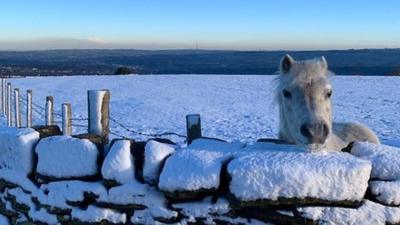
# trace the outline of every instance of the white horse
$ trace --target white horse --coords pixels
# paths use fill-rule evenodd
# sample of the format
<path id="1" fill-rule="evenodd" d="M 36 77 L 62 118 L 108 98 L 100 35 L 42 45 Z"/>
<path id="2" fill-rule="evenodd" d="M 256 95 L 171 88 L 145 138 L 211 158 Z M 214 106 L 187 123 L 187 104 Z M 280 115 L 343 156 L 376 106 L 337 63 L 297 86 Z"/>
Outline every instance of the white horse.
<path id="1" fill-rule="evenodd" d="M 280 70 L 280 74 L 277 79 L 277 100 L 279 104 L 280 124 L 279 139 L 304 147 L 310 151 L 316 151 L 323 148 L 329 150 L 337 150 L 339 151 L 353 141 L 367 141 L 379 144 L 379 140 L 375 133 L 363 125 L 355 123 L 333 123 L 331 105 L 332 86 L 328 78 L 329 72 L 327 63 L 324 57 L 317 59 L 302 61 L 295 61 L 290 55 L 285 55 L 281 61 Z"/>

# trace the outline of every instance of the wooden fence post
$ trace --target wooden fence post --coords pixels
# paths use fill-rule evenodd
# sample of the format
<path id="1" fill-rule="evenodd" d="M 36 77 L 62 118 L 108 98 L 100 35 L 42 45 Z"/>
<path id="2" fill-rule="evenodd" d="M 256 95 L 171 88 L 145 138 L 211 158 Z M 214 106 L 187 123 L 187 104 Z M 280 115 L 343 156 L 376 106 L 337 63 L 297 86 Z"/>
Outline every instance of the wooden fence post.
<path id="1" fill-rule="evenodd" d="M 6 80 L 5 78 L 1 78 L 1 112 L 3 116 L 6 115 Z"/>
<path id="2" fill-rule="evenodd" d="M 88 134 L 94 134 L 102 136 L 102 142 L 105 144 L 109 142 L 108 135 L 109 137 L 109 112 L 110 90 L 88 90 L 87 94 L 88 98 Z"/>
<path id="3" fill-rule="evenodd" d="M 14 109 L 15 115 L 14 113 L 15 119 L 15 127 L 21 127 L 21 122 L 20 105 L 20 95 L 19 88 L 15 88 L 14 91 Z"/>
<path id="4" fill-rule="evenodd" d="M 48 126 L 54 125 L 54 100 L 53 96 L 48 96 L 46 97 L 45 112 L 45 124 Z"/>
<path id="5" fill-rule="evenodd" d="M 12 125 L 12 115 L 11 98 L 11 83 L 7 83 L 7 102 L 6 100 L 7 104 L 6 110 L 7 118 L 7 123 L 10 128 Z"/>
<path id="6" fill-rule="evenodd" d="M 63 103 L 62 106 L 62 129 L 63 135 L 66 135 L 71 136 L 72 134 L 71 114 L 71 105 L 68 103 Z"/>
<path id="7" fill-rule="evenodd" d="M 26 126 L 28 127 L 32 127 L 32 90 L 27 90 L 26 107 Z"/>
<path id="8" fill-rule="evenodd" d="M 192 143 L 192 141 L 198 138 L 200 138 L 202 137 L 201 128 L 201 122 L 200 115 L 198 114 L 191 114 L 186 116 L 187 137 L 187 141 L 188 145 Z"/>

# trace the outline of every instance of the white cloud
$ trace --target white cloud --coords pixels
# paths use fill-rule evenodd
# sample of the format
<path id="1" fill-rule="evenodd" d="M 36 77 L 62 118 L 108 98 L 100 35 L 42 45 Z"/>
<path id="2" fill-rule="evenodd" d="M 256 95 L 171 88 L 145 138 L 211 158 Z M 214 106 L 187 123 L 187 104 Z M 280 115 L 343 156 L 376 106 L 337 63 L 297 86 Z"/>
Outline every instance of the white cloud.
<path id="1" fill-rule="evenodd" d="M 87 40 L 96 44 L 100 44 L 105 45 L 110 44 L 110 42 L 102 38 L 98 37 L 94 37 L 87 39 Z"/>

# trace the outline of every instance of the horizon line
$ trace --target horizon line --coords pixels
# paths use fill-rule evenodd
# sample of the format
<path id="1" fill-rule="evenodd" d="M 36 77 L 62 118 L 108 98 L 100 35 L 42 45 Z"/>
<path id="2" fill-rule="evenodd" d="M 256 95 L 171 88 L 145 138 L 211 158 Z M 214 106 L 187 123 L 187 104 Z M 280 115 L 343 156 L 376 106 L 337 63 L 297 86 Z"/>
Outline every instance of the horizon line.
<path id="1" fill-rule="evenodd" d="M 348 48 L 342 49 L 338 48 L 326 49 L 263 49 L 255 50 L 247 49 L 249 50 L 241 49 L 217 49 L 199 48 L 201 49 L 193 48 L 181 48 L 159 49 L 152 49 L 130 48 L 65 48 L 33 49 L 0 49 L 0 52 L 34 52 L 57 51 L 65 51 L 86 50 L 93 50 L 114 51 L 119 50 L 119 51 L 123 50 L 132 51 L 217 51 L 224 52 L 222 51 L 230 52 L 228 51 L 235 52 L 281 52 L 285 51 L 294 52 L 302 52 L 325 51 L 348 51 L 355 50 L 353 51 L 364 50 L 400 50 L 400 46 L 395 48 Z"/>

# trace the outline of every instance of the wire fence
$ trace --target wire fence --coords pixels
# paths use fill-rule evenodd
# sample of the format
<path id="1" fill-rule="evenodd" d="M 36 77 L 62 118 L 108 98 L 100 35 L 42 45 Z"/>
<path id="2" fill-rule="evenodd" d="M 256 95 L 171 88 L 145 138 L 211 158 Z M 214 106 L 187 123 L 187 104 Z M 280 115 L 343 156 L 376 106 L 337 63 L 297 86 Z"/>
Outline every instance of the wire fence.
<path id="1" fill-rule="evenodd" d="M 128 139 L 129 137 L 115 131 L 113 129 L 119 128 L 123 130 L 128 133 L 132 134 L 136 136 L 141 136 L 153 138 L 158 138 L 166 136 L 175 136 L 181 138 L 187 138 L 187 136 L 185 135 L 174 132 L 151 133 L 146 132 L 138 131 L 131 127 L 129 127 L 120 122 L 112 116 L 109 116 L 109 121 L 115 126 L 110 126 L 110 130 L 109 133 L 117 137 L 122 138 Z M 32 111 L 36 114 L 35 118 L 45 118 L 45 113 L 46 109 L 38 104 L 37 104 L 32 101 Z M 75 121 L 78 123 L 72 123 L 71 126 L 81 128 L 88 128 L 88 118 L 82 117 L 77 117 L 75 118 L 71 118 L 71 121 Z M 27 104 L 27 98 L 21 95 L 20 96 L 21 102 L 26 108 Z M 62 118 L 62 113 L 58 112 L 53 112 L 53 115 L 59 118 Z M 60 120 L 53 121 L 58 124 L 60 124 L 63 122 Z M 86 124 L 79 124 L 79 122 L 86 122 Z"/>

